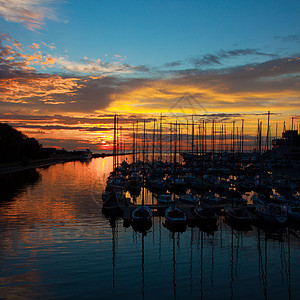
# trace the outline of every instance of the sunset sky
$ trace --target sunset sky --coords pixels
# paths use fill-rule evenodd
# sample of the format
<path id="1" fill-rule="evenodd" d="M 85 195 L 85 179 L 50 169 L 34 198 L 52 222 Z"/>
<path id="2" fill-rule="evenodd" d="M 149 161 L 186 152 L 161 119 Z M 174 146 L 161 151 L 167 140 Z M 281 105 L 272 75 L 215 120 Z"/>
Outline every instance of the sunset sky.
<path id="1" fill-rule="evenodd" d="M 250 136 L 256 134 L 257 119 L 267 123 L 267 112 L 271 111 L 272 136 L 275 136 L 275 123 L 281 132 L 284 120 L 289 128 L 292 116 L 298 128 L 300 119 L 300 0 L 258 1 L 163 1 L 120 1 L 38 0 L 0 0 L 0 122 L 8 123 L 29 136 L 37 138 L 44 146 L 61 147 L 69 149 L 90 147 L 94 152 L 108 149 L 112 136 L 113 115 L 118 113 L 125 140 L 129 138 L 133 121 L 146 118 L 148 128 L 152 128 L 152 120 L 163 114 L 164 127 L 169 127 L 168 123 L 176 119 L 184 124 L 193 117 L 196 122 L 215 120 L 218 129 L 221 124 L 245 121 L 245 133 Z"/>

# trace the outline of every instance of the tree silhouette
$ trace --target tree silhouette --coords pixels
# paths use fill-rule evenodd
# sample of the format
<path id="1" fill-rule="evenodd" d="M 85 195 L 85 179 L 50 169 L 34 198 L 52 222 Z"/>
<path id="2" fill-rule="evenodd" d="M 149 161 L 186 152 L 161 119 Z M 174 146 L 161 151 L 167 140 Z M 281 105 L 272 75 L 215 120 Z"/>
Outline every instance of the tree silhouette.
<path id="1" fill-rule="evenodd" d="M 36 158 L 40 157 L 42 147 L 36 139 L 27 137 L 26 135 L 19 131 L 13 128 L 9 125 L 4 123 L 0 123 L 0 162 L 14 162 L 27 160 L 29 158 Z"/>

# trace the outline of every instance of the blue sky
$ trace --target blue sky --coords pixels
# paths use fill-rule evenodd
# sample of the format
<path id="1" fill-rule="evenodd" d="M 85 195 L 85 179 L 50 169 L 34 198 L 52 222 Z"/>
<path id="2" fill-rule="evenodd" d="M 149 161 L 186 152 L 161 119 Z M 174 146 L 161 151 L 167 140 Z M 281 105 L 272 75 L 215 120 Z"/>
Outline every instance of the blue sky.
<path id="1" fill-rule="evenodd" d="M 135 65 L 145 65 L 158 66 L 165 63 L 188 59 L 199 55 L 216 54 L 221 50 L 248 49 L 257 49 L 262 52 L 280 55 L 295 54 L 299 48 L 299 37 L 300 1 L 295 1 L 42 1 L 36 1 L 50 9 L 53 16 L 48 20 L 46 12 L 40 28 L 33 31 L 23 27 L 24 23 L 6 22 L 2 17 L 0 25 L 3 33 L 8 33 L 23 44 L 39 43 L 43 41 L 48 44 L 54 43 L 56 48 L 55 55 L 67 55 L 70 59 L 77 61 L 86 57 L 90 59 L 99 58 L 104 61 L 111 61 L 112 55 L 120 55 L 127 58 L 124 62 Z M 232 61 L 226 59 L 226 65 L 251 62 L 255 57 L 238 57 Z M 297 43 L 291 39 L 298 37 Z M 290 41 L 283 41 L 290 37 Z"/>
<path id="2" fill-rule="evenodd" d="M 254 133 L 257 122 L 256 118 L 270 110 L 274 119 L 281 122 L 294 116 L 297 123 L 300 117 L 300 1 L 121 1 L 37 0 L 0 0 L 0 122 L 7 122 L 29 134 L 43 140 L 65 143 L 67 139 L 80 143 L 84 141 L 98 143 L 101 135 L 101 144 L 106 137 L 95 130 L 95 136 L 91 138 L 98 116 L 111 116 L 114 112 L 132 120 L 132 114 L 148 114 L 152 115 L 169 114 L 172 106 L 180 99 L 190 95 L 197 98 L 208 114 L 227 122 L 237 117 L 249 119 Z M 189 107 L 185 109 L 188 115 L 196 113 Z M 78 123 L 85 124 L 79 128 L 70 126 Z"/>

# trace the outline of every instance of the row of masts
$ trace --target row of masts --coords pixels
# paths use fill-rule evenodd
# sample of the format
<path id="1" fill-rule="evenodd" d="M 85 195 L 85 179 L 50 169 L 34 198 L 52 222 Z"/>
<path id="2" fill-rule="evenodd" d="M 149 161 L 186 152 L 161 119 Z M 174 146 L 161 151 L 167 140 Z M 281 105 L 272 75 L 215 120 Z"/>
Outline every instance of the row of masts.
<path id="1" fill-rule="evenodd" d="M 186 123 L 177 121 L 169 122 L 163 122 L 163 116 L 157 119 L 148 120 L 137 120 L 132 126 L 132 133 L 128 129 L 125 134 L 121 127 L 118 126 L 118 117 L 114 116 L 114 135 L 113 146 L 114 164 L 117 164 L 119 154 L 132 150 L 133 156 L 133 160 L 140 159 L 141 154 L 149 160 L 149 156 L 152 151 L 152 162 L 157 155 L 159 160 L 163 160 L 163 154 L 174 155 L 175 151 L 174 147 L 176 146 L 176 152 L 179 156 L 183 153 L 187 153 L 192 155 L 197 155 L 204 153 L 211 152 L 213 156 L 219 152 L 234 152 L 241 153 L 255 151 L 261 153 L 271 150 L 271 139 L 270 112 L 268 112 L 266 136 L 263 136 L 263 122 L 258 119 L 257 132 L 252 138 L 246 134 L 244 129 L 245 125 L 244 118 L 239 123 L 239 127 L 237 121 L 232 121 L 232 124 L 227 123 L 219 124 L 214 120 L 210 123 L 204 120 L 195 121 L 193 115 L 190 123 L 188 119 Z M 278 130 L 278 123 L 276 123 L 276 135 L 272 138 L 277 138 Z M 287 129 L 284 121 L 283 126 L 283 132 Z M 294 130 L 294 120 L 292 117 L 292 127 Z M 146 127 L 146 121 L 148 126 Z"/>

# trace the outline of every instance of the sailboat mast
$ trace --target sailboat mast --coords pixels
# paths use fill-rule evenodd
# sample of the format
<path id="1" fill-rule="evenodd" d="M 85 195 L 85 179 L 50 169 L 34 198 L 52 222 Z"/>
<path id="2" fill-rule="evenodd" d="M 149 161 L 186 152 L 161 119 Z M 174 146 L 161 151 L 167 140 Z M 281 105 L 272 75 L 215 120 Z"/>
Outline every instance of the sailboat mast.
<path id="1" fill-rule="evenodd" d="M 175 130 L 175 135 L 174 142 L 175 140 L 174 151 L 174 164 L 176 164 L 177 158 L 177 121 L 176 119 Z"/>
<path id="2" fill-rule="evenodd" d="M 137 118 L 136 133 L 136 161 L 140 159 L 139 154 L 139 121 Z"/>
<path id="3" fill-rule="evenodd" d="M 192 149 L 192 159 L 193 161 L 194 149 L 194 125 L 193 114 L 192 117 L 192 147 L 191 145 Z"/>
<path id="4" fill-rule="evenodd" d="M 199 147 L 200 147 L 199 143 L 200 135 L 200 124 L 198 124 L 198 128 L 197 141 L 197 149 L 196 150 L 197 158 L 198 160 L 199 151 Z"/>
<path id="5" fill-rule="evenodd" d="M 181 137 L 180 126 L 180 122 L 178 125 L 178 139 L 179 143 L 178 141 L 178 146 L 179 160 L 179 164 L 180 162 L 181 155 L 180 157 L 181 153 Z"/>
<path id="6" fill-rule="evenodd" d="M 118 147 L 119 149 L 119 140 L 118 125 L 118 118 L 116 118 L 116 164 L 117 164 L 116 166 L 120 165 L 119 164 Z"/>
<path id="7" fill-rule="evenodd" d="M 133 138 L 132 148 L 133 160 L 133 165 L 135 165 L 135 137 L 134 122 L 133 124 L 133 136 L 132 134 Z"/>
<path id="8" fill-rule="evenodd" d="M 235 121 L 233 121 L 232 137 L 232 152 L 234 156 L 235 148 Z"/>
<path id="9" fill-rule="evenodd" d="M 237 125 L 236 132 L 236 138 L 237 150 L 238 154 L 240 150 L 240 142 L 239 144 L 240 138 L 239 132 L 239 128 Z"/>
<path id="10" fill-rule="evenodd" d="M 170 162 L 172 162 L 172 122 L 170 122 L 170 136 L 169 134 L 170 138 Z"/>
<path id="11" fill-rule="evenodd" d="M 174 133 L 175 134 L 174 139 L 174 177 L 173 175 L 174 179 L 174 187 L 173 187 L 175 190 L 175 186 L 176 172 L 176 164 L 177 148 L 177 119 L 176 121 Z"/>
<path id="12" fill-rule="evenodd" d="M 156 120 L 154 118 L 153 133 L 153 140 L 152 155 L 152 163 L 154 166 L 155 156 L 155 124 Z"/>
<path id="13" fill-rule="evenodd" d="M 269 141 L 270 125 L 270 111 L 268 111 L 267 127 L 267 131 L 266 144 L 266 151 L 270 150 L 269 149 Z"/>
<path id="14" fill-rule="evenodd" d="M 204 183 L 204 162 L 205 140 L 205 122 L 203 119 L 202 128 L 202 146 L 201 163 L 202 168 L 201 177 L 201 183 L 202 187 L 201 192 L 202 190 L 202 195 L 203 197 Z"/>
<path id="15" fill-rule="evenodd" d="M 258 122 L 257 133 L 256 140 L 254 148 L 254 152 L 255 151 L 257 150 L 259 154 L 259 120 Z"/>
<path id="16" fill-rule="evenodd" d="M 145 122 L 145 118 L 144 121 L 144 129 L 143 146 L 143 185 L 142 202 L 142 207 L 144 206 L 144 202 L 145 190 L 145 149 L 146 137 Z"/>
<path id="17" fill-rule="evenodd" d="M 204 123 L 203 122 L 204 126 L 204 150 L 205 154 L 207 150 L 207 138 L 206 133 L 207 135 L 206 129 L 206 125 L 205 121 L 203 121 Z"/>
<path id="18" fill-rule="evenodd" d="M 116 114 L 114 117 L 114 126 L 113 130 L 114 134 L 113 145 L 113 170 L 115 170 L 116 166 Z"/>
<path id="19" fill-rule="evenodd" d="M 214 133 L 214 119 L 212 122 L 212 156 L 214 159 L 214 149 L 215 151 L 214 147 L 215 148 Z"/>
<path id="20" fill-rule="evenodd" d="M 224 145 L 225 143 L 224 148 L 225 148 L 225 152 L 227 152 L 227 135 L 226 128 L 226 124 L 224 124 Z"/>
<path id="21" fill-rule="evenodd" d="M 189 132 L 188 131 L 189 123 L 187 119 L 187 139 L 186 137 L 187 143 L 187 154 L 189 150 Z"/>
<path id="22" fill-rule="evenodd" d="M 220 125 L 219 128 L 219 153 L 223 152 L 222 151 L 222 125 Z"/>
<path id="23" fill-rule="evenodd" d="M 233 121 L 232 136 L 232 181 L 233 183 L 231 184 L 233 188 L 234 183 L 235 169 L 235 121 Z M 232 197 L 232 207 L 233 205 L 233 195 Z"/>
<path id="24" fill-rule="evenodd" d="M 145 152 L 146 138 L 145 122 L 145 118 L 144 121 L 144 126 L 143 130 L 144 128 L 143 143 L 143 165 L 145 162 Z"/>
<path id="25" fill-rule="evenodd" d="M 160 161 L 162 161 L 162 115 L 161 113 L 160 122 Z"/>
<path id="26" fill-rule="evenodd" d="M 119 141 L 120 145 L 120 152 L 118 153 L 122 154 L 123 152 L 123 145 L 122 130 L 122 126 L 120 126 L 120 143 Z"/>
<path id="27" fill-rule="evenodd" d="M 259 125 L 259 151 L 261 155 L 262 153 L 262 120 Z"/>
<path id="28" fill-rule="evenodd" d="M 244 119 L 242 119 L 242 136 L 241 147 L 241 151 L 243 155 L 244 152 Z"/>

